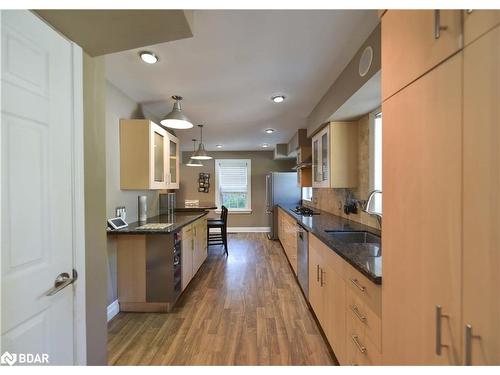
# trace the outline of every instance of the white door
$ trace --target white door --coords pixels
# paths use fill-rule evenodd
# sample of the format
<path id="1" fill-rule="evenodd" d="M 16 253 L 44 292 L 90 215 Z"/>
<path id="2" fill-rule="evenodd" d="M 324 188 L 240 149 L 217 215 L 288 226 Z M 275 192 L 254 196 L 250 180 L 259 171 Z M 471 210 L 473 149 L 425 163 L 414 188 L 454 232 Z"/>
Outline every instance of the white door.
<path id="1" fill-rule="evenodd" d="M 82 197 L 80 187 L 75 185 L 75 175 L 82 172 L 74 169 L 75 157 L 74 133 L 78 117 L 75 108 L 75 73 L 74 60 L 82 56 L 75 53 L 73 45 L 30 12 L 26 11 L 1 11 L 1 159 L 2 216 L 1 220 L 2 270 L 1 281 L 1 352 L 16 353 L 19 361 L 22 352 L 37 355 L 48 354 L 49 364 L 72 364 L 76 363 L 74 339 L 74 301 L 78 282 L 48 293 L 54 287 L 57 276 L 66 272 L 71 280 L 73 273 L 75 248 L 82 245 L 74 233 L 82 229 L 75 229 L 80 212 L 74 209 L 74 198 Z"/>

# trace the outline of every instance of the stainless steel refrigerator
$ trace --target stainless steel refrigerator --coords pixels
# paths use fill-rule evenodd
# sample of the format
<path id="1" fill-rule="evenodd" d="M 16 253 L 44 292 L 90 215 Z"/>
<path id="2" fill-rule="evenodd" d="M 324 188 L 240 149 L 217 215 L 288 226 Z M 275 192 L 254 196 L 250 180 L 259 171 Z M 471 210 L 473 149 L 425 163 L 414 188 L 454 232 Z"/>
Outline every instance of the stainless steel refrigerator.
<path id="1" fill-rule="evenodd" d="M 266 175 L 266 212 L 269 221 L 269 225 L 271 229 L 268 235 L 269 239 L 275 240 L 278 239 L 278 224 L 277 205 L 281 204 L 285 206 L 292 206 L 294 207 L 300 204 L 301 198 L 301 190 L 297 183 L 297 172 L 271 172 Z"/>

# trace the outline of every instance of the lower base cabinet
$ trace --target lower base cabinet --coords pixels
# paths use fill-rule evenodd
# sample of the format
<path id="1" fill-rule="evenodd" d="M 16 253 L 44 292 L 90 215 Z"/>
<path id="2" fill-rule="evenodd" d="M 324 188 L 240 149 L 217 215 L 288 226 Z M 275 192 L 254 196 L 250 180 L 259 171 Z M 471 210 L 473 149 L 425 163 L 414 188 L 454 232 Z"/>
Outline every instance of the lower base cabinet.
<path id="1" fill-rule="evenodd" d="M 205 217 L 200 219 L 182 229 L 182 244 L 181 257 L 182 279 L 182 290 L 184 290 L 197 272 L 207 257 L 207 218 Z"/>
<path id="2" fill-rule="evenodd" d="M 294 220 L 280 208 L 278 210 L 278 236 L 281 243 L 285 251 L 285 253 L 291 265 L 296 276 L 297 274 L 297 236 L 298 226 L 295 220 Z"/>
<path id="3" fill-rule="evenodd" d="M 335 355 L 341 365 L 381 365 L 381 321 L 380 317 L 381 303 L 381 287 L 373 283 L 361 274 L 312 234 L 309 234 L 309 301 Z"/>

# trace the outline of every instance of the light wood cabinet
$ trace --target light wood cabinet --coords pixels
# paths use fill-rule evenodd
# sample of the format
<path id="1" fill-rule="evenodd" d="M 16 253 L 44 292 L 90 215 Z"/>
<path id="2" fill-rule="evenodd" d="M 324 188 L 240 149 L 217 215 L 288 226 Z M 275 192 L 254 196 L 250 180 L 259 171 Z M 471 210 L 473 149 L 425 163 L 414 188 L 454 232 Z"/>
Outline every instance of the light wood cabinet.
<path id="1" fill-rule="evenodd" d="M 500 227 L 500 93 L 500 25 L 464 48 L 464 103 L 463 114 L 464 118 L 463 183 L 463 323 L 461 328 L 464 336 L 464 364 L 467 358 L 465 350 L 469 349 L 471 365 L 500 365 L 500 293 L 498 289 L 500 285 Z M 489 11 L 491 15 L 487 16 L 485 11 L 477 11 L 477 18 L 498 18 L 499 11 Z M 471 346 L 467 347 L 466 325 L 470 325 L 472 332 Z M 468 24 L 466 19 L 466 36 Z M 474 11 L 470 16 L 476 16 Z"/>
<path id="2" fill-rule="evenodd" d="M 464 28 L 464 42 L 466 46 L 475 40 L 479 37 L 492 29 L 500 24 L 500 10 L 463 10 Z M 498 49 L 498 46 L 494 48 L 494 49 Z"/>
<path id="3" fill-rule="evenodd" d="M 279 239 L 284 249 L 286 255 L 290 263 L 295 274 L 297 274 L 297 232 L 298 230 L 296 222 L 287 214 L 280 208 L 278 210 L 278 233 Z"/>
<path id="4" fill-rule="evenodd" d="M 182 290 L 184 290 L 207 258 L 207 218 L 204 217 L 197 220 L 193 223 L 184 227 L 182 230 L 182 245 L 181 258 L 182 280 Z"/>
<path id="5" fill-rule="evenodd" d="M 383 140 L 384 224 L 382 228 L 383 261 L 382 310 L 382 335 L 384 364 L 435 365 L 439 364 L 454 365 L 461 363 L 461 269 L 462 203 L 461 199 L 462 170 L 462 56 L 460 52 L 387 100 L 382 104 L 383 122 Z M 442 355 L 436 354 L 436 330 L 439 323 L 442 328 Z M 436 319 L 436 305 L 441 305 L 444 318 Z M 384 66 L 383 81 L 393 72 Z M 393 33 L 405 33 L 404 29 L 413 25 L 394 29 Z M 389 10 L 382 20 L 392 17 Z"/>
<path id="6" fill-rule="evenodd" d="M 207 257 L 207 218 L 202 218 L 193 223 L 194 240 L 193 257 L 193 276 L 197 272 Z"/>
<path id="7" fill-rule="evenodd" d="M 358 181 L 358 126 L 357 122 L 331 122 L 326 126 L 312 138 L 312 186 L 318 188 L 352 188 L 357 187 Z"/>
<path id="8" fill-rule="evenodd" d="M 120 187 L 125 190 L 179 189 L 179 140 L 162 127 L 149 120 L 136 119 L 132 120 L 121 119 L 120 124 Z"/>
<path id="9" fill-rule="evenodd" d="M 303 187 L 312 187 L 312 171 L 311 162 L 307 163 L 308 160 L 311 160 L 311 147 L 307 146 L 301 146 L 297 151 L 297 185 L 302 188 Z"/>
<path id="10" fill-rule="evenodd" d="M 462 19 L 460 10 L 387 10 L 382 18 L 382 54 L 381 58 L 382 68 L 382 100 L 386 99 L 406 86 L 458 51 L 462 46 Z"/>

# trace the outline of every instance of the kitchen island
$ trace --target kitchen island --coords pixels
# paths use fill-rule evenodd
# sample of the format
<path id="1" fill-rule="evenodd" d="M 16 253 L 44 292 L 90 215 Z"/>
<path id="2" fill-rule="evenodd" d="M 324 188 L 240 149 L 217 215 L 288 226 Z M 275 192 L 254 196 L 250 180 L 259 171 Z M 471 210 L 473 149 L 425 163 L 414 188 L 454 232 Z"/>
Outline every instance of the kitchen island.
<path id="1" fill-rule="evenodd" d="M 130 224 L 125 228 L 114 230 L 108 229 L 108 236 L 114 236 L 117 242 L 117 279 L 118 299 L 121 311 L 148 312 L 167 312 L 171 310 L 181 293 L 207 257 L 206 230 L 206 219 L 207 211 L 199 212 L 177 212 L 172 215 L 161 215 L 150 218 L 145 222 L 135 222 Z"/>

